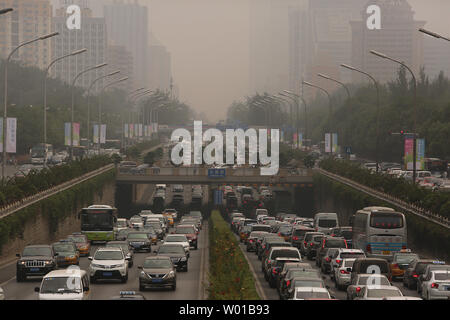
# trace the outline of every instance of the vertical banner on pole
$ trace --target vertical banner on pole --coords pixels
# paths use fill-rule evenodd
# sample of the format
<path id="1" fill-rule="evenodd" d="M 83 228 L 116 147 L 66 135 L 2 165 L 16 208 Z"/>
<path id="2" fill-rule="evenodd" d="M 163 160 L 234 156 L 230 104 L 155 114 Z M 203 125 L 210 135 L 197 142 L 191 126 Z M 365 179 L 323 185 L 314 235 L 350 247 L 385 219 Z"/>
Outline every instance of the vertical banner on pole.
<path id="1" fill-rule="evenodd" d="M 124 124 L 124 137 L 127 138 L 129 137 L 129 131 L 128 124 Z"/>
<path id="2" fill-rule="evenodd" d="M 294 133 L 293 136 L 293 142 L 296 147 L 297 145 L 297 133 Z"/>
<path id="3" fill-rule="evenodd" d="M 139 129 L 138 124 L 134 124 L 134 136 L 137 137 L 139 136 Z"/>
<path id="4" fill-rule="evenodd" d="M 139 124 L 138 128 L 139 128 L 138 132 L 139 130 L 139 137 L 142 137 L 143 133 L 143 125 L 141 124 Z"/>
<path id="5" fill-rule="evenodd" d="M 303 134 L 301 133 L 299 133 L 298 138 L 298 147 L 299 149 L 302 148 L 303 144 Z"/>
<path id="6" fill-rule="evenodd" d="M 337 153 L 338 151 L 338 137 L 337 133 L 333 133 L 332 135 L 333 141 L 333 153 Z"/>
<path id="7" fill-rule="evenodd" d="M 325 133 L 325 151 L 326 153 L 330 153 L 331 151 L 331 137 L 330 133 Z"/>
<path id="8" fill-rule="evenodd" d="M 129 124 L 130 133 L 129 136 L 131 138 L 133 138 L 134 129 L 133 124 Z"/>
<path id="9" fill-rule="evenodd" d="M 71 144 L 71 139 L 70 135 L 71 123 L 65 123 L 64 129 L 65 135 L 65 143 L 63 143 L 67 146 L 70 146 Z"/>
<path id="10" fill-rule="evenodd" d="M 416 168 L 419 170 L 425 170 L 425 159 L 424 161 L 425 155 L 425 139 L 417 139 L 417 153 L 418 151 L 417 157 L 417 161 Z"/>
<path id="11" fill-rule="evenodd" d="M 106 143 L 106 124 L 102 124 L 100 127 L 100 144 L 102 144 Z"/>
<path id="12" fill-rule="evenodd" d="M 16 153 L 16 146 L 17 126 L 17 118 L 7 118 L 7 122 L 6 151 L 8 153 Z"/>
<path id="13" fill-rule="evenodd" d="M 405 166 L 407 169 L 408 170 L 413 170 L 413 138 L 409 138 L 409 137 L 404 139 L 404 156 Z"/>
<path id="14" fill-rule="evenodd" d="M 99 142 L 99 127 L 96 123 L 93 127 L 93 143 L 98 144 Z"/>
<path id="15" fill-rule="evenodd" d="M 79 146 L 80 144 L 80 124 L 78 123 L 73 123 L 73 146 Z"/>

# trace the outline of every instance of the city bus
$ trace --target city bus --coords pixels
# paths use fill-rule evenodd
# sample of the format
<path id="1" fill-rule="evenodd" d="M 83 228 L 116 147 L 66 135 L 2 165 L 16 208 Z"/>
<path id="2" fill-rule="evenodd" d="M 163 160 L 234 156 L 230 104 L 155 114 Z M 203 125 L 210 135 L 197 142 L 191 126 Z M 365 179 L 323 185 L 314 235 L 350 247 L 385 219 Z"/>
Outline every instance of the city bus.
<path id="1" fill-rule="evenodd" d="M 86 235 L 89 241 L 110 241 L 114 240 L 114 227 L 117 220 L 117 209 L 112 207 L 108 205 L 92 205 L 86 208 L 83 208 L 78 217 L 81 218 L 81 232 Z"/>
<path id="2" fill-rule="evenodd" d="M 50 163 L 51 159 L 53 156 L 53 146 L 50 144 L 39 143 L 31 148 L 30 150 L 31 162 L 33 164 L 39 164 Z"/>
<path id="3" fill-rule="evenodd" d="M 353 249 L 360 249 L 364 251 L 368 257 L 384 258 L 388 260 L 392 258 L 394 253 L 407 248 L 407 232 L 406 219 L 404 213 L 396 212 L 394 209 L 385 207 L 367 207 L 357 211 L 352 220 L 353 232 L 353 236 L 352 241 L 353 245 Z"/>

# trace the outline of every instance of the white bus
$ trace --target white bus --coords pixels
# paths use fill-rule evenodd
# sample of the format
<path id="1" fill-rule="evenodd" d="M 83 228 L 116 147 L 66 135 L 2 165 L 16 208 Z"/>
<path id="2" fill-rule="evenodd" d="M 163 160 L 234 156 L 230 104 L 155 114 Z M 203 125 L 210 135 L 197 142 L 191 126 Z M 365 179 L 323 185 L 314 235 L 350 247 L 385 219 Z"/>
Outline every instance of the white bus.
<path id="1" fill-rule="evenodd" d="M 41 143 L 32 147 L 30 151 L 31 159 L 31 163 L 34 164 L 44 164 L 44 162 L 48 163 L 50 162 L 52 157 L 53 157 L 53 146 L 50 144 L 45 144 Z"/>
<path id="2" fill-rule="evenodd" d="M 352 244 L 354 249 L 360 249 L 364 251 L 368 257 L 375 257 L 391 259 L 394 253 L 407 248 L 407 229 L 405 215 L 391 208 L 374 206 L 365 208 L 357 211 L 353 218 L 353 240 Z"/>

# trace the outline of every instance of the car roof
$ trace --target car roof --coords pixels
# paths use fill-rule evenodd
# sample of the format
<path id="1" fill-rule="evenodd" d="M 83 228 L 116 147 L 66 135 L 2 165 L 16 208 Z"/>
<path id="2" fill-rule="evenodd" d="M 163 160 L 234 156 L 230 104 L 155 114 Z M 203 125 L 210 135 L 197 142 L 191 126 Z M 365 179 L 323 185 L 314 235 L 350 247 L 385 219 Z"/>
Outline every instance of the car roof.
<path id="1" fill-rule="evenodd" d="M 51 248 L 51 245 L 28 245 L 24 248 L 31 248 L 29 247 L 36 248 Z"/>
<path id="2" fill-rule="evenodd" d="M 148 256 L 144 259 L 147 260 L 170 260 L 171 258 L 167 256 L 162 256 L 159 255 L 155 256 Z"/>
<path id="3" fill-rule="evenodd" d="M 66 277 L 79 276 L 81 277 L 85 275 L 86 273 L 86 271 L 81 269 L 70 269 L 70 271 L 67 270 L 67 269 L 64 269 L 60 270 L 54 270 L 46 274 L 43 278 L 56 277 Z"/>
<path id="4" fill-rule="evenodd" d="M 99 251 L 122 251 L 122 249 L 117 247 L 100 247 L 96 250 Z"/>
<path id="5" fill-rule="evenodd" d="M 392 285 L 366 285 L 365 287 L 370 290 L 373 289 L 385 289 L 399 291 L 401 290 L 397 287 Z"/>

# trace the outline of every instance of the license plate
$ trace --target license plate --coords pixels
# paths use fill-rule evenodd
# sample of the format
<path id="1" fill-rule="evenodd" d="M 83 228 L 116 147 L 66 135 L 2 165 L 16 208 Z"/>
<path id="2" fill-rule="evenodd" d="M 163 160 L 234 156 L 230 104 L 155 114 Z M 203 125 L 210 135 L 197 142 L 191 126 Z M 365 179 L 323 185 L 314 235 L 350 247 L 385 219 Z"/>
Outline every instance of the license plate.
<path id="1" fill-rule="evenodd" d="M 112 272 L 103 272 L 103 276 L 112 276 Z"/>
<path id="2" fill-rule="evenodd" d="M 383 255 L 390 255 L 390 251 L 383 251 Z"/>
<path id="3" fill-rule="evenodd" d="M 30 271 L 33 272 L 37 272 L 41 269 L 37 268 L 31 268 Z"/>
<path id="4" fill-rule="evenodd" d="M 161 283 L 162 281 L 162 279 L 152 279 L 152 282 L 155 283 Z"/>

